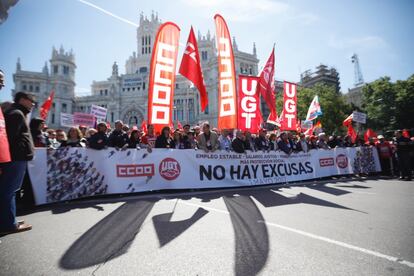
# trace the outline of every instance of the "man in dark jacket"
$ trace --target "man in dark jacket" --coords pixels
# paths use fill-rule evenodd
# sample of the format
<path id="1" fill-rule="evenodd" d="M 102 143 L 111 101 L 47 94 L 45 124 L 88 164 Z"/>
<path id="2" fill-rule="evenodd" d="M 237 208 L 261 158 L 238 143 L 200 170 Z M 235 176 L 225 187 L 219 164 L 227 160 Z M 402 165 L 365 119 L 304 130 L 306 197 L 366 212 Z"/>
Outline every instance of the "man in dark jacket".
<path id="1" fill-rule="evenodd" d="M 125 149 L 128 147 L 129 139 L 128 134 L 122 129 L 123 127 L 123 122 L 119 120 L 115 122 L 115 130 L 110 134 L 108 142 L 108 146 L 110 147 L 114 147 L 118 149 Z"/>
<path id="2" fill-rule="evenodd" d="M 105 123 L 102 122 L 97 125 L 98 132 L 91 136 L 89 140 L 89 146 L 90 148 L 99 150 L 104 149 L 108 146 L 108 138 L 106 133 L 107 129 L 106 123 Z"/>
<path id="3" fill-rule="evenodd" d="M 32 160 L 34 155 L 34 146 L 30 131 L 26 119 L 27 114 L 31 111 L 35 103 L 33 96 L 19 91 L 15 96 L 13 105 L 5 112 L 5 122 L 8 139 L 10 146 L 11 162 L 2 164 L 2 173 L 0 177 L 0 233 L 14 233 L 29 230 L 33 227 L 23 222 L 18 223 L 16 220 L 16 209 L 15 194 L 21 187 L 27 166 L 28 161 Z"/>
<path id="4" fill-rule="evenodd" d="M 233 139 L 232 144 L 232 149 L 237 153 L 244 153 L 246 152 L 245 145 L 243 137 L 243 133 L 239 130 L 237 130 L 236 133 L 236 137 Z"/>
<path id="5" fill-rule="evenodd" d="M 398 179 L 402 180 L 411 181 L 412 179 L 411 173 L 410 158 L 410 152 L 412 144 L 413 143 L 409 138 L 402 136 L 402 132 L 402 130 L 395 131 L 395 142 L 397 149 L 397 153 L 398 163 L 400 170 L 400 178 Z"/>
<path id="6" fill-rule="evenodd" d="M 277 144 L 278 144 L 278 148 L 288 155 L 292 153 L 293 150 L 291 146 L 290 142 L 288 138 L 288 134 L 285 132 L 284 132 L 280 134 L 280 138 Z"/>
<path id="7" fill-rule="evenodd" d="M 269 142 L 266 137 L 266 129 L 260 129 L 259 132 L 259 136 L 257 137 L 256 138 L 254 142 L 255 142 L 255 146 L 256 150 L 258 150 L 267 151 L 269 148 Z"/>

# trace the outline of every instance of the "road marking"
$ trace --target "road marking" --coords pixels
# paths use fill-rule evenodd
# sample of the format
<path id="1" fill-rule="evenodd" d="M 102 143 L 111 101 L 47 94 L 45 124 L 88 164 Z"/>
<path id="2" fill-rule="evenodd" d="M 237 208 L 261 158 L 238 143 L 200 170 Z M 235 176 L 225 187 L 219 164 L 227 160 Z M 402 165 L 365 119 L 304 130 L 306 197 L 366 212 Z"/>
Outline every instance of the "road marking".
<path id="1" fill-rule="evenodd" d="M 370 255 L 384 259 L 404 265 L 414 269 L 414 263 L 404 260 L 400 258 L 388 255 L 375 251 L 367 249 L 346 243 L 321 236 L 307 232 L 297 229 L 274 223 L 258 220 L 259 223 L 263 223 L 269 226 L 274 227 L 295 233 L 304 236 L 336 245 Z M 228 211 L 223 210 L 204 206 L 199 204 L 191 203 L 180 200 L 179 203 L 185 205 L 199 207 L 208 210 L 225 214 L 230 215 Z"/>
<path id="2" fill-rule="evenodd" d="M 356 246 L 321 236 L 293 228 L 269 222 L 259 220 L 258 222 L 266 224 L 266 225 L 282 229 L 288 231 L 296 233 L 307 237 L 323 241 L 350 249 L 381 258 L 394 262 L 396 262 L 407 266 L 414 269 L 414 263 L 395 257 L 384 254 L 371 250 Z"/>

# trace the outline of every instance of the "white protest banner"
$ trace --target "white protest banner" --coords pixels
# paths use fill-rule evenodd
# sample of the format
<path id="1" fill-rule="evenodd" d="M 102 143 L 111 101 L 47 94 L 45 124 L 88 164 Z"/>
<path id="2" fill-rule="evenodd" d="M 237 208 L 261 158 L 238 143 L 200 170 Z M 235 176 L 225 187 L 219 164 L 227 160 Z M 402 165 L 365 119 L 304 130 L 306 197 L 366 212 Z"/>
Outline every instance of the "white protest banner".
<path id="1" fill-rule="evenodd" d="M 96 105 L 92 104 L 91 109 L 91 114 L 92 114 L 96 117 L 98 121 L 106 121 L 107 111 L 107 109 L 103 107 Z"/>
<path id="2" fill-rule="evenodd" d="M 76 125 L 83 125 L 87 127 L 94 127 L 95 125 L 95 115 L 91 114 L 81 113 L 74 113 L 73 118 L 75 126 Z"/>
<path id="3" fill-rule="evenodd" d="M 366 119 L 367 115 L 364 113 L 355 111 L 354 110 L 353 115 L 352 121 L 359 123 L 365 124 L 366 123 Z"/>
<path id="4" fill-rule="evenodd" d="M 113 148 L 98 150 L 68 147 L 55 150 L 40 148 L 36 148 L 34 160 L 29 162 L 29 171 L 37 205 L 103 194 L 118 194 L 169 189 L 187 189 L 237 187 L 270 184 L 283 184 L 287 182 L 304 180 L 336 175 L 377 172 L 381 170 L 377 150 L 373 147 L 336 148 L 332 150 L 312 150 L 307 153 L 298 153 L 287 155 L 280 151 L 264 152 L 248 152 L 244 154 L 222 151 L 207 153 L 203 151 L 166 149 L 154 149 L 150 154 L 145 150 L 129 149 L 125 151 L 117 151 Z"/>
<path id="5" fill-rule="evenodd" d="M 75 126 L 74 120 L 73 118 L 73 114 L 64 113 L 60 113 L 60 124 L 65 127 L 71 127 Z"/>

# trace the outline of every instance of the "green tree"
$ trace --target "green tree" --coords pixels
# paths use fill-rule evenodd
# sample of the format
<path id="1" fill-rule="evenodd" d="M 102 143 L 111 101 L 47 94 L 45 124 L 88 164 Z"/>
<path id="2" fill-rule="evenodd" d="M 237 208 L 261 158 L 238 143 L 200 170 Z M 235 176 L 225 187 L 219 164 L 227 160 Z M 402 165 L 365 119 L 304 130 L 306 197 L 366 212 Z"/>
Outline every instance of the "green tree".
<path id="1" fill-rule="evenodd" d="M 367 126 L 376 130 L 384 131 L 405 128 L 414 128 L 414 75 L 406 80 L 400 80 L 395 83 L 392 83 L 389 77 L 382 77 L 364 86 L 362 92 L 362 108 L 367 114 Z"/>
<path id="2" fill-rule="evenodd" d="M 323 115 L 317 118 L 314 123 L 320 119 L 324 131 L 328 134 L 336 133 L 337 134 L 342 134 L 346 131 L 342 125 L 343 120 L 352 112 L 351 106 L 346 103 L 344 98 L 341 93 L 336 92 L 335 87 L 321 84 L 317 84 L 310 88 L 306 88 L 298 86 L 297 100 L 298 106 L 298 120 L 305 120 L 309 106 L 315 95 L 318 95 Z M 283 93 L 279 93 L 277 100 L 277 109 L 279 114 L 283 111 Z"/>

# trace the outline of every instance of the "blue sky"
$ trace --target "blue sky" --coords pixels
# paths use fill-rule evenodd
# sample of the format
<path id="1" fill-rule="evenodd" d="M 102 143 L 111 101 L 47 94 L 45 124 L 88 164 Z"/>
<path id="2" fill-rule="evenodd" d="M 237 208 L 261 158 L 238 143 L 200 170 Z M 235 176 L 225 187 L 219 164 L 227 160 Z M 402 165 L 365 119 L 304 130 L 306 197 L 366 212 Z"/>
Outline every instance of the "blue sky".
<path id="1" fill-rule="evenodd" d="M 251 52 L 253 42 L 256 42 L 261 67 L 270 53 L 273 43 L 276 43 L 276 79 L 280 80 L 299 81 L 300 73 L 323 63 L 335 67 L 339 72 L 343 93 L 353 86 L 354 76 L 353 65 L 349 59 L 354 52 L 359 55 L 362 71 L 365 81 L 371 81 L 383 76 L 390 76 L 393 80 L 405 79 L 414 73 L 414 38 L 413 34 L 414 18 L 414 1 L 388 1 L 384 0 L 370 1 L 309 1 L 301 0 L 283 1 L 261 0 L 176 0 L 172 1 L 88 0 L 90 2 L 128 20 L 138 23 L 140 11 L 149 16 L 152 10 L 157 11 L 163 21 L 173 21 L 181 27 L 181 42 L 185 44 L 191 24 L 204 34 L 209 30 L 215 33 L 213 15 L 220 12 L 227 21 L 231 35 L 235 36 L 240 50 Z M 0 25 L 0 67 L 6 74 L 6 88 L 0 93 L 0 100 L 10 99 L 10 91 L 14 87 L 12 75 L 15 71 L 17 58 L 20 57 L 23 70 L 41 71 L 44 63 L 50 59 L 52 47 L 62 45 L 67 49 L 72 48 L 76 57 L 77 69 L 76 74 L 77 92 L 84 93 L 88 91 L 93 80 L 104 80 L 110 75 L 113 62 L 117 61 L 123 74 L 125 61 L 136 49 L 136 27 L 114 18 L 76 0 L 20 0 L 17 5 L 10 9 L 7 21 Z"/>

